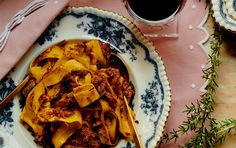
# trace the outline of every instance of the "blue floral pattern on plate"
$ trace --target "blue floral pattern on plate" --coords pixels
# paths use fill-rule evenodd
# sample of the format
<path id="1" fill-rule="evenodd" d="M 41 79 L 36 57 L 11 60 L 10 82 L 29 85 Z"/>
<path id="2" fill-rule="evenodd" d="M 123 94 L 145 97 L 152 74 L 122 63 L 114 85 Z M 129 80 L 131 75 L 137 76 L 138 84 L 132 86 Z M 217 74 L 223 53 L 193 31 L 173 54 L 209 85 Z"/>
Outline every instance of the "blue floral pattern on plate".
<path id="1" fill-rule="evenodd" d="M 125 38 L 124 34 L 129 33 L 127 32 L 127 28 L 118 21 L 114 20 L 110 18 L 106 18 L 90 13 L 76 13 L 72 11 L 65 11 L 63 14 L 56 18 L 56 19 L 43 34 L 38 40 L 38 43 L 41 45 L 45 43 L 45 41 L 50 41 L 54 38 L 52 37 L 57 37 L 57 31 L 55 28 L 60 25 L 60 20 L 64 18 L 65 17 L 72 16 L 77 19 L 79 20 L 84 18 L 91 19 L 91 23 L 86 23 L 82 21 L 75 26 L 80 30 L 82 30 L 85 32 L 89 35 L 94 36 L 106 41 L 111 44 L 120 49 L 118 50 L 124 53 L 125 52 L 130 52 L 128 53 L 132 55 L 132 60 L 136 60 L 135 53 L 135 48 L 134 44 L 137 44 L 137 39 L 136 41 L 134 37 L 132 40 L 125 40 Z"/>
<path id="2" fill-rule="evenodd" d="M 13 126 L 13 122 L 12 113 L 13 102 L 11 101 L 0 113 L 0 125 L 4 127 L 8 126 L 11 127 Z M 0 100 L 1 100 L 7 96 L 16 86 L 15 87 L 15 83 L 12 78 L 6 77 L 0 81 Z"/>
<path id="3" fill-rule="evenodd" d="M 47 47 L 62 40 L 78 39 L 87 40 L 95 38 L 108 43 L 112 46 L 112 49 L 118 53 L 123 59 L 127 66 L 130 76 L 130 77 L 135 89 L 135 96 L 132 103 L 134 106 L 134 110 L 137 120 L 139 121 L 138 128 L 141 138 L 145 147 L 155 147 L 156 143 L 161 137 L 168 114 L 170 106 L 170 90 L 169 85 L 162 60 L 155 51 L 154 47 L 138 30 L 133 24 L 123 17 L 113 13 L 89 7 L 82 7 L 80 8 L 68 8 L 59 15 L 58 16 L 37 40 L 33 47 L 22 60 L 19 65 L 23 65 L 23 68 L 19 66 L 17 67 L 15 72 L 17 72 L 21 75 L 22 79 L 27 71 L 30 61 L 39 54 Z M 121 140 L 117 147 L 134 147 L 134 143 L 128 142 L 124 140 Z M 22 127 L 20 127 L 21 132 L 28 132 Z M 15 108 L 20 108 L 16 104 Z M 19 131 L 14 131 L 14 133 L 19 133 Z"/>

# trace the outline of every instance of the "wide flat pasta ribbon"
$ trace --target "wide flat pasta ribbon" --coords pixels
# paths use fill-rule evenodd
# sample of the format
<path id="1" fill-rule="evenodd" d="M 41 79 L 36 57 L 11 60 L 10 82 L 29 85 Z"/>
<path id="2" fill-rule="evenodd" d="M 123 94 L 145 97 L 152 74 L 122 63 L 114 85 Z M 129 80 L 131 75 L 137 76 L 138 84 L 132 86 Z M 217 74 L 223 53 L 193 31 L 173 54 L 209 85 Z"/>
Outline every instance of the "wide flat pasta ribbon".
<path id="1" fill-rule="evenodd" d="M 108 145 L 116 145 L 118 141 L 118 129 L 119 125 L 118 120 L 116 114 L 112 111 L 102 111 L 101 116 L 102 127 L 100 128 L 98 134 L 99 132 L 99 137 L 102 143 Z"/>
<path id="2" fill-rule="evenodd" d="M 25 105 L 22 112 L 20 116 L 20 120 L 23 121 L 29 125 L 33 130 L 36 135 L 36 140 L 39 141 L 40 141 L 42 134 L 43 134 L 44 124 L 40 122 L 39 118 L 37 116 L 36 110 L 38 110 L 40 106 L 39 104 L 34 104 L 34 102 L 38 102 L 38 100 L 37 100 L 44 92 L 44 87 L 43 87 L 39 85 L 33 88 L 36 90 L 36 89 L 39 91 L 31 91 L 27 98 Z"/>
<path id="3" fill-rule="evenodd" d="M 50 73 L 46 74 L 41 82 L 44 83 L 44 84 L 46 87 L 57 84 L 58 83 L 67 75 L 74 71 L 87 70 L 82 64 L 77 61 L 73 59 L 68 61 L 67 61 L 62 65 L 60 66 Z"/>
<path id="4" fill-rule="evenodd" d="M 121 99 L 118 98 L 114 92 L 111 86 L 107 80 L 106 83 L 106 84 L 109 90 L 113 96 L 113 99 L 117 100 L 116 101 L 116 105 L 115 112 L 117 116 L 119 123 L 119 129 L 122 135 L 128 139 L 131 140 L 133 139 L 132 133 L 132 129 L 131 131 L 128 120 L 128 114 L 125 108 L 123 103 L 122 103 Z"/>
<path id="5" fill-rule="evenodd" d="M 106 61 L 101 48 L 100 44 L 98 40 L 92 40 L 86 43 L 87 49 L 88 50 L 90 50 L 92 55 L 91 62 L 93 64 L 99 63 L 100 62 L 102 64 L 106 64 Z"/>
<path id="6" fill-rule="evenodd" d="M 73 89 L 73 94 L 76 100 L 80 107 L 82 107 L 82 108 L 89 105 L 95 101 L 99 99 L 100 96 L 96 89 L 92 83 L 88 84 L 85 84 L 81 86 L 79 86 Z"/>
<path id="7" fill-rule="evenodd" d="M 81 128 L 81 124 L 76 123 L 72 123 L 70 124 L 63 124 L 57 129 L 52 138 L 52 143 L 54 144 L 55 148 L 60 148 L 66 141 L 77 129 Z"/>

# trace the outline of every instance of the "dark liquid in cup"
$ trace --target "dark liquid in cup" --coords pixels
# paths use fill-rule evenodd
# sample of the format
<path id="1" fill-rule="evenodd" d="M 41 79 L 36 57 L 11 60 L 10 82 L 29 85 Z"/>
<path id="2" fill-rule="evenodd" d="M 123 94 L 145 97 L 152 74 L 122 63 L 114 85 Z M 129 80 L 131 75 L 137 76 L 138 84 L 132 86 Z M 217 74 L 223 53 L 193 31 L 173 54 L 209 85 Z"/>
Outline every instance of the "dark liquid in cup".
<path id="1" fill-rule="evenodd" d="M 152 21 L 156 21 L 164 19 L 172 15 L 179 7 L 182 1 L 183 0 L 127 0 L 128 4 L 135 14 L 144 19 Z"/>

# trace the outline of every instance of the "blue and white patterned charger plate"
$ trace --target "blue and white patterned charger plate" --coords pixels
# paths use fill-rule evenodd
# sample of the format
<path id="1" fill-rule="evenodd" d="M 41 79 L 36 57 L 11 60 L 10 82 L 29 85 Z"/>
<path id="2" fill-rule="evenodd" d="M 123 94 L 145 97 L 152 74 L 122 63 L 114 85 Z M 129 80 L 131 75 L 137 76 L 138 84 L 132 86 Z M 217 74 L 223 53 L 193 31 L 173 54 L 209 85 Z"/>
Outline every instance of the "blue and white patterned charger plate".
<path id="1" fill-rule="evenodd" d="M 235 32 L 236 32 L 236 0 L 211 0 L 212 4 L 213 16 L 214 17 L 216 22 L 222 27 L 230 31 Z"/>
<path id="2" fill-rule="evenodd" d="M 131 80 L 135 87 L 135 96 L 132 105 L 138 121 L 139 121 L 138 128 L 143 144 L 147 148 L 155 147 L 157 142 L 161 138 L 170 108 L 170 103 L 171 97 L 169 84 L 163 63 L 159 55 L 155 52 L 155 48 L 151 42 L 147 40 L 137 28 L 129 21 L 125 18 L 114 13 L 109 12 L 90 7 L 66 8 L 51 24 L 39 38 L 28 52 L 9 75 L 2 80 L 0 84 L 0 97 L 2 98 L 14 88 L 26 75 L 30 62 L 45 49 L 49 46 L 65 39 L 77 39 L 86 40 L 95 38 L 108 43 L 116 50 L 120 50 L 120 56 L 122 57 L 126 64 L 130 73 Z M 33 147 L 37 147 L 30 132 L 20 124 L 19 117 L 22 107 L 19 102 L 19 98 L 17 95 L 12 103 L 0 113 L 0 147 L 22 147 L 26 148 Z M 121 140 L 117 146 L 118 147 L 135 147 L 133 143 Z"/>

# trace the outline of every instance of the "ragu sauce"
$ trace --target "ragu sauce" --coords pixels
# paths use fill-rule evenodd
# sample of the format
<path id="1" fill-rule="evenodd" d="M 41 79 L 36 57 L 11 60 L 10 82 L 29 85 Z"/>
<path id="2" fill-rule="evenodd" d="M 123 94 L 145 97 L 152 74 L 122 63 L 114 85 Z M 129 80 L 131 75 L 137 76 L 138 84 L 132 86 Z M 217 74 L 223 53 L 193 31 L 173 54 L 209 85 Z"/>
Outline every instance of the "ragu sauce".
<path id="1" fill-rule="evenodd" d="M 129 6 L 135 14 L 142 18 L 146 20 L 153 21 L 157 21 L 162 20 L 169 17 L 170 16 L 174 13 L 176 12 L 176 11 L 182 3 L 183 0 L 127 0 L 127 2 Z"/>

